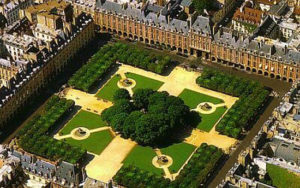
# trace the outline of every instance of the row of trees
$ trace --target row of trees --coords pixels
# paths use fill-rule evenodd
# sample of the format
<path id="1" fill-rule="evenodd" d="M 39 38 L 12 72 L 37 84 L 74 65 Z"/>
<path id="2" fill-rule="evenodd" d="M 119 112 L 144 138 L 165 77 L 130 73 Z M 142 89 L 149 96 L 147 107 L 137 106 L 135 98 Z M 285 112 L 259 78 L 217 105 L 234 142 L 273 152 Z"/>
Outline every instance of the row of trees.
<path id="1" fill-rule="evenodd" d="M 224 156 L 222 150 L 212 145 L 208 145 L 204 142 L 197 150 L 189 161 L 187 165 L 186 164 L 177 177 L 175 181 L 171 182 L 170 180 L 154 174 L 150 172 L 145 171 L 133 166 L 126 166 L 122 167 L 113 179 L 119 185 L 135 188 L 136 187 L 144 187 L 155 188 L 159 187 L 168 188 L 174 188 L 187 187 L 192 188 L 203 187 L 206 182 L 209 175 L 213 171 L 220 160 Z"/>
<path id="2" fill-rule="evenodd" d="M 207 181 L 210 173 L 214 171 L 215 168 L 220 161 L 223 156 L 224 156 L 222 150 L 212 145 L 208 145 L 204 142 L 196 151 L 192 157 L 191 158 L 187 165 L 184 166 L 179 175 L 175 180 L 175 184 L 180 185 L 180 187 L 188 187 L 192 188 L 203 187 L 203 186 Z"/>
<path id="3" fill-rule="evenodd" d="M 225 73 L 218 71 L 213 69 L 205 68 L 202 73 L 200 77 L 198 77 L 196 81 L 200 86 L 224 93 L 238 97 L 239 99 L 232 107 L 219 123 L 216 127 L 216 130 L 221 133 L 235 138 L 239 137 L 243 129 L 250 127 L 251 123 L 256 119 L 260 112 L 263 108 L 268 99 L 269 91 L 266 89 L 259 83 L 255 81 L 246 79 Z"/>
<path id="4" fill-rule="evenodd" d="M 66 114 L 74 105 L 74 101 L 70 100 L 62 99 L 57 96 L 53 96 L 49 100 L 45 106 L 44 111 L 41 115 L 36 116 L 19 131 L 17 137 L 19 146 L 26 151 L 46 158 L 52 160 L 56 160 L 60 159 L 74 164 L 80 160 L 86 152 L 86 151 L 80 148 L 72 146 L 62 141 L 56 140 L 47 134 L 55 128 L 54 126 L 57 122 L 61 121 Z"/>
<path id="5" fill-rule="evenodd" d="M 182 99 L 170 95 L 166 92 L 157 92 L 150 89 L 140 89 L 136 90 L 131 100 L 127 90 L 121 89 L 115 93 L 114 98 L 115 104 L 111 107 L 103 111 L 101 115 L 103 120 L 107 122 L 115 131 L 120 132 L 123 137 L 132 139 L 142 145 L 147 145 L 156 146 L 169 140 L 169 136 L 177 129 L 180 129 L 187 125 L 191 113 L 188 107 L 184 103 Z"/>
<path id="6" fill-rule="evenodd" d="M 95 83 L 96 82 L 102 78 L 109 70 L 115 62 L 116 58 L 113 52 L 110 47 L 111 46 L 104 46 L 96 53 L 92 56 L 88 63 L 83 66 L 69 79 L 68 84 L 76 88 L 87 92 Z"/>
<path id="7" fill-rule="evenodd" d="M 171 183 L 169 179 L 165 179 L 164 177 L 160 176 L 148 171 L 143 170 L 137 167 L 130 165 L 124 165 L 113 178 L 114 182 L 125 187 L 136 188 L 166 188 L 170 187 Z"/>
<path id="8" fill-rule="evenodd" d="M 118 58 L 117 59 L 122 63 L 128 64 L 137 67 L 154 72 L 160 74 L 161 74 L 166 71 L 166 70 L 171 63 L 171 58 L 168 56 L 163 56 L 152 53 L 149 53 L 149 51 L 135 47 L 136 46 L 130 46 L 126 44 L 122 43 L 115 43 L 114 48 L 118 49 L 115 52 Z"/>
<path id="9" fill-rule="evenodd" d="M 106 45 L 101 48 L 97 53 L 93 55 L 89 62 L 80 69 L 72 76 L 68 82 L 69 85 L 79 89 L 87 92 L 94 84 L 104 76 L 115 63 L 117 61 L 128 64 L 154 72 L 160 74 L 164 72 L 169 65 L 170 65 L 171 61 L 169 56 L 162 56 L 151 54 L 147 51 L 125 44 L 121 43 L 116 43 L 114 44 Z"/>

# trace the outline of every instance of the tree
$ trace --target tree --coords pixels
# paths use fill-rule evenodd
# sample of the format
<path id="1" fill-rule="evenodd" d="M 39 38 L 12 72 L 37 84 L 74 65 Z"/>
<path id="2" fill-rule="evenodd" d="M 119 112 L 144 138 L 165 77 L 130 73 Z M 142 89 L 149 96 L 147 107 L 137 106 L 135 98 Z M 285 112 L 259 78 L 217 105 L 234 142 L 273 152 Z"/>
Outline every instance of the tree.
<path id="1" fill-rule="evenodd" d="M 117 101 L 121 99 L 125 99 L 130 100 L 130 98 L 131 98 L 129 93 L 128 90 L 124 89 L 119 89 L 114 93 L 113 98 L 114 99 L 112 100 Z"/>
<path id="2" fill-rule="evenodd" d="M 125 99 L 120 99 L 111 107 L 102 111 L 102 119 L 112 125 L 113 129 L 121 133 L 122 136 L 126 138 L 130 138 L 143 145 L 149 145 L 153 146 L 168 141 L 168 135 L 170 135 L 178 128 L 182 128 L 188 122 L 188 118 L 192 117 L 189 109 L 181 99 L 170 95 L 166 92 L 155 92 L 150 89 L 141 89 L 136 91 L 133 97 L 133 103 Z"/>
<path id="3" fill-rule="evenodd" d="M 150 89 L 137 89 L 133 95 L 133 97 L 134 105 L 138 108 L 145 108 L 147 107 L 149 102 L 148 99 L 149 96 L 154 93 L 154 91 Z"/>

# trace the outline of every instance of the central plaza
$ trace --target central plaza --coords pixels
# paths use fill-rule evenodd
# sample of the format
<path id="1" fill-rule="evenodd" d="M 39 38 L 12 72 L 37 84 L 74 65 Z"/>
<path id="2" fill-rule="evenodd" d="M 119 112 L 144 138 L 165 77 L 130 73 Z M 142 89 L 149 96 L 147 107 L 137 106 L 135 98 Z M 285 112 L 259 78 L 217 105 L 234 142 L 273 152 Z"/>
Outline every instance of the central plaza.
<path id="1" fill-rule="evenodd" d="M 225 153 L 229 153 L 231 148 L 237 143 L 236 139 L 220 134 L 215 130 L 215 126 L 239 98 L 234 97 L 218 92 L 199 87 L 195 81 L 200 75 L 200 73 L 188 71 L 180 67 L 175 67 L 169 75 L 164 76 L 127 65 L 120 64 L 117 70 L 100 88 L 95 94 L 86 93 L 72 88 L 67 88 L 60 93 L 63 98 L 75 100 L 75 105 L 81 107 L 54 136 L 55 139 L 64 141 L 72 145 L 78 146 L 88 151 L 94 158 L 86 165 L 86 172 L 89 177 L 102 182 L 109 182 L 124 165 L 133 165 L 146 171 L 174 180 L 181 170 L 188 162 L 198 147 L 203 143 L 221 148 Z M 124 139 L 102 120 L 100 115 L 103 110 L 113 105 L 113 94 L 120 88 L 124 88 L 128 90 L 131 95 L 138 89 L 148 88 L 159 91 L 166 91 L 171 95 L 180 97 L 190 109 L 200 114 L 201 120 L 196 120 L 196 125 L 190 130 L 182 130 L 181 134 L 185 137 L 179 141 L 169 145 L 156 148 L 141 146 L 129 139 Z M 166 156 L 168 162 L 165 164 L 158 164 L 157 159 L 161 156 Z M 130 82 L 129 86 L 122 84 L 125 81 Z M 173 140 L 179 140 L 177 137 Z"/>

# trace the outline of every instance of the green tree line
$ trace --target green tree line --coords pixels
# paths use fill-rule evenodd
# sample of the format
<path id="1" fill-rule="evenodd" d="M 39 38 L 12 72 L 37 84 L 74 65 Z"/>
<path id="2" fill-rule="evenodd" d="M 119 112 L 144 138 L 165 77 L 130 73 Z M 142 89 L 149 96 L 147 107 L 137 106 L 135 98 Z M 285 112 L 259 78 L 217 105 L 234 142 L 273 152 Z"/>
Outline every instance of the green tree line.
<path id="1" fill-rule="evenodd" d="M 239 77 L 218 71 L 218 70 L 207 68 L 205 68 L 202 73 L 200 77 L 197 78 L 196 83 L 202 87 L 217 91 L 238 97 L 239 99 L 231 108 L 226 114 L 216 127 L 216 130 L 221 133 L 235 138 L 238 138 L 242 132 L 242 130 L 248 128 L 258 116 L 263 108 L 265 103 L 267 102 L 270 91 L 264 88 L 259 82 Z"/>
<path id="2" fill-rule="evenodd" d="M 184 187 L 194 188 L 203 187 L 207 181 L 210 173 L 212 173 L 215 168 L 222 158 L 224 156 L 222 150 L 212 145 L 208 145 L 204 142 L 196 151 L 189 161 L 184 167 L 174 181 L 171 181 L 153 173 L 146 171 L 130 165 L 122 167 L 114 177 L 113 179 L 115 183 L 126 187 L 137 188 L 145 187 L 150 188 L 186 188 Z"/>
<path id="3" fill-rule="evenodd" d="M 94 84 L 99 80 L 102 79 L 105 75 L 117 61 L 147 70 L 160 74 L 164 72 L 170 64 L 171 60 L 169 56 L 162 56 L 153 54 L 143 49 L 141 49 L 121 43 L 116 43 L 103 46 L 98 52 L 94 54 L 90 60 L 72 76 L 68 82 L 69 85 L 81 90 L 88 92 Z"/>
<path id="4" fill-rule="evenodd" d="M 61 121 L 68 112 L 74 105 L 74 101 L 61 98 L 57 96 L 52 96 L 46 104 L 43 113 L 35 117 L 29 122 L 18 132 L 17 137 L 18 145 L 24 150 L 30 153 L 38 155 L 53 161 L 60 159 L 70 163 L 74 164 L 80 160 L 85 155 L 86 151 L 82 149 L 68 144 L 62 141 L 53 138 L 49 136 L 49 132 L 53 131 L 54 126 L 57 122 Z"/>

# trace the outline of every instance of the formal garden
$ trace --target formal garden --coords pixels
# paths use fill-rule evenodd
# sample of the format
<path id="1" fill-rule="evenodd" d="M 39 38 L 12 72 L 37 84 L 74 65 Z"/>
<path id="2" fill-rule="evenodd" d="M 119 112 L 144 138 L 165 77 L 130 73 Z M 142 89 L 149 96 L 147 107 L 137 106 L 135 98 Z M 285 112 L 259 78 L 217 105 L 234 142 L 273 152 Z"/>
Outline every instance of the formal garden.
<path id="1" fill-rule="evenodd" d="M 213 97 L 200 93 L 187 89 L 185 89 L 179 96 L 184 102 L 184 103 L 190 107 L 190 109 L 196 109 L 198 105 L 202 103 L 207 104 L 211 103 L 215 105 L 221 104 L 225 102 L 224 101 L 220 99 Z M 201 119 L 199 120 L 195 119 L 195 122 L 197 126 L 197 128 L 203 131 L 209 132 L 214 126 L 221 117 L 226 111 L 227 110 L 226 106 L 220 106 L 210 113 L 199 112 Z"/>
<path id="2" fill-rule="evenodd" d="M 164 73 L 171 63 L 171 60 L 169 56 L 165 56 L 157 55 L 146 50 L 142 49 L 122 43 L 116 43 L 103 46 L 98 52 L 94 54 L 87 64 L 80 69 L 72 76 L 68 82 L 69 85 L 77 89 L 82 90 L 87 92 L 100 80 L 104 78 L 106 73 L 118 62 L 124 63 L 160 74 Z"/>
<path id="3" fill-rule="evenodd" d="M 221 133 L 238 139 L 243 131 L 249 129 L 263 111 L 265 104 L 267 103 L 270 91 L 265 88 L 258 82 L 239 77 L 218 71 L 218 70 L 207 68 L 205 68 L 202 73 L 200 77 L 196 81 L 199 86 L 234 96 L 239 97 L 239 99 L 229 110 L 218 124 L 216 127 L 216 130 Z"/>
<path id="4" fill-rule="evenodd" d="M 54 161 L 61 159 L 74 164 L 78 162 L 83 158 L 87 151 L 83 148 L 71 145 L 65 142 L 57 140 L 49 136 L 49 133 L 56 129 L 56 125 L 60 123 L 74 106 L 74 101 L 63 99 L 56 96 L 52 96 L 49 100 L 45 106 L 42 113 L 35 117 L 30 121 L 18 132 L 17 139 L 18 144 L 22 149 L 26 151 L 48 159 Z"/>
<path id="5" fill-rule="evenodd" d="M 163 85 L 163 82 L 153 79 L 137 74 L 129 72 L 125 74 L 126 78 L 128 78 L 134 80 L 136 84 L 135 84 L 133 88 L 132 87 L 133 92 L 137 90 L 138 89 L 146 89 L 146 88 L 150 89 L 157 90 Z M 114 102 L 113 97 L 114 93 L 121 87 L 118 86 L 118 82 L 121 80 L 121 76 L 118 74 L 116 74 L 102 87 L 96 95 L 98 98 Z"/>
<path id="6" fill-rule="evenodd" d="M 143 167 L 147 164 L 138 165 L 134 160 L 138 157 L 131 156 L 131 161 L 128 165 L 124 165 L 119 171 L 114 178 L 114 182 L 120 185 L 128 187 L 143 187 L 147 184 L 147 187 L 163 187 L 161 188 L 170 187 L 174 188 L 179 187 L 189 187 L 194 188 L 199 187 L 204 185 L 209 175 L 216 167 L 222 160 L 223 154 L 222 150 L 212 145 L 202 144 L 195 152 L 192 156 L 188 163 L 184 166 L 180 173 L 173 182 L 169 180 L 164 178 L 160 175 L 161 171 L 151 171 L 148 167 L 146 171 Z M 169 152 L 167 153 L 174 156 L 177 155 L 182 155 L 183 152 L 176 153 L 177 149 L 166 149 L 165 152 Z M 134 153 L 144 156 L 144 149 L 139 149 L 138 153 Z M 186 150 L 191 150 L 185 147 L 183 151 Z M 178 170 L 178 165 L 173 168 Z M 181 146 L 175 145 L 174 147 L 183 147 Z M 143 162 L 141 159 L 139 163 Z M 152 151 L 148 148 L 149 152 Z M 151 155 L 154 155 L 153 151 Z M 127 161 L 124 162 L 127 163 Z"/>

